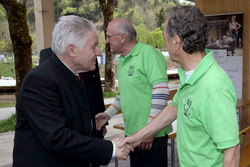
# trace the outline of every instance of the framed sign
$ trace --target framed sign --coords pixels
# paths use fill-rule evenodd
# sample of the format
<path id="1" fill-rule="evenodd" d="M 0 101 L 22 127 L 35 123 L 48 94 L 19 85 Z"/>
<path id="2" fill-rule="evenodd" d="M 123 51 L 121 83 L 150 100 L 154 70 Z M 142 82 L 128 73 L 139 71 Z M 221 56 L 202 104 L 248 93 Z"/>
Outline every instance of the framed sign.
<path id="1" fill-rule="evenodd" d="M 212 15 L 207 15 L 206 17 L 211 27 L 208 45 L 207 44 L 206 48 L 210 49 L 214 52 L 214 56 L 218 63 L 227 73 L 232 81 L 236 91 L 238 98 L 242 98 L 242 80 L 243 58 L 243 13 L 232 13 L 228 14 Z"/>

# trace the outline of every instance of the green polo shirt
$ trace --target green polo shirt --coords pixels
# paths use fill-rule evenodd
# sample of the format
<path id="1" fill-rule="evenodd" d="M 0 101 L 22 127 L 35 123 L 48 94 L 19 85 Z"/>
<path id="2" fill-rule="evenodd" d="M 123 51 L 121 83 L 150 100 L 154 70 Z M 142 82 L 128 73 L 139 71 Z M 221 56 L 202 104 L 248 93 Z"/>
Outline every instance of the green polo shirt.
<path id="1" fill-rule="evenodd" d="M 135 133 L 145 126 L 149 117 L 151 107 L 152 91 L 154 84 L 168 81 L 167 74 L 167 70 L 166 61 L 160 51 L 149 45 L 139 42 L 127 57 L 121 56 L 119 57 L 119 61 L 117 69 L 117 75 L 119 87 L 121 109 L 123 113 L 124 124 L 125 130 L 125 135 L 129 136 Z M 164 136 L 172 131 L 172 126 L 170 125 L 157 133 L 154 137 L 159 137 Z"/>
<path id="2" fill-rule="evenodd" d="M 185 72 L 183 69 L 179 69 L 179 73 L 181 84 L 178 91 L 174 97 L 172 104 L 178 109 L 177 118 L 177 144 L 178 154 L 180 162 L 180 166 L 185 167 L 223 167 L 223 149 L 235 146 L 239 143 L 239 131 L 237 120 L 236 107 L 237 97 L 234 88 L 230 79 L 223 69 L 218 65 L 213 56 L 212 51 L 205 49 L 206 55 L 201 61 L 189 79 L 185 83 Z"/>

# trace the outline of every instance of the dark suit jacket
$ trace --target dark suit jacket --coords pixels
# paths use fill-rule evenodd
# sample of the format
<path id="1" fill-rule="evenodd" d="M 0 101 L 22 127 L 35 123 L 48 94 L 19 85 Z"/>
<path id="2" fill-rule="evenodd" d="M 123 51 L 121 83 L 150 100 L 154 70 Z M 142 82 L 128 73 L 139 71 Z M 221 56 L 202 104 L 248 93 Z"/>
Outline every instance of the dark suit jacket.
<path id="1" fill-rule="evenodd" d="M 112 155 L 113 147 L 110 141 L 101 140 L 93 137 L 96 136 L 96 128 L 94 122 L 95 121 L 90 100 L 89 100 L 85 82 L 77 82 L 73 73 L 53 54 L 49 59 L 29 72 L 23 82 L 19 94 L 16 106 L 17 114 L 17 121 L 15 133 L 13 156 L 13 166 L 16 167 L 63 167 L 76 167 L 89 166 L 89 163 L 108 164 Z"/>
<path id="2" fill-rule="evenodd" d="M 42 49 L 40 52 L 40 54 L 39 65 L 49 59 L 49 57 L 50 57 L 54 54 L 51 48 L 44 48 L 46 49 Z"/>
<path id="3" fill-rule="evenodd" d="M 83 79 L 85 83 L 86 90 L 88 95 L 89 102 L 91 109 L 92 112 L 94 112 L 94 115 L 99 114 L 97 113 L 103 112 L 105 111 L 105 107 L 103 99 L 103 95 L 102 90 L 100 78 L 99 69 L 97 61 L 96 62 L 96 68 L 94 71 L 90 71 L 82 73 Z M 41 49 L 40 54 L 39 65 L 46 61 L 47 60 L 53 55 L 55 55 L 50 47 L 42 50 Z M 104 137 L 103 134 L 102 130 L 100 131 L 96 131 L 96 135 L 97 137 L 102 139 Z"/>

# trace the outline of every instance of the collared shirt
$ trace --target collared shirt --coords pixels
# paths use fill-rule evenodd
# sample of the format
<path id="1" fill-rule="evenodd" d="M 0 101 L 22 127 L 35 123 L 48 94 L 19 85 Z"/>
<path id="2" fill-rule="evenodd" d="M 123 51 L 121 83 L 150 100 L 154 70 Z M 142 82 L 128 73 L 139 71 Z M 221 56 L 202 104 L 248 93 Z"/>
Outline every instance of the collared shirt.
<path id="1" fill-rule="evenodd" d="M 178 71 L 180 77 L 181 83 L 178 91 L 174 97 L 172 104 L 178 109 L 177 118 L 177 144 L 178 154 L 180 162 L 180 166 L 188 167 L 191 166 L 195 167 L 208 166 L 219 167 L 223 166 L 223 149 L 235 146 L 239 143 L 239 131 L 236 112 L 236 105 L 237 99 L 235 90 L 230 79 L 224 70 L 218 65 L 213 56 L 212 51 L 205 49 L 206 55 L 201 61 L 192 74 L 189 79 L 185 82 L 185 72 L 182 68 Z"/>
<path id="2" fill-rule="evenodd" d="M 149 45 L 140 42 L 136 44 L 136 45 L 129 55 L 125 58 L 124 56 L 120 56 L 117 71 L 117 77 L 119 81 L 119 88 L 121 109 L 122 109 L 125 128 L 125 135 L 129 136 L 135 133 L 139 130 L 146 125 L 149 117 L 151 106 L 152 95 L 152 91 L 154 84 L 162 82 L 167 82 L 168 80 L 166 71 L 167 71 L 166 61 L 160 51 Z M 158 137 L 164 136 L 172 131 L 172 126 L 170 125 L 157 133 L 155 136 Z"/>
<path id="3" fill-rule="evenodd" d="M 74 75 L 78 75 L 78 76 L 80 75 L 75 73 L 69 68 L 71 67 L 68 67 L 66 63 L 58 56 L 57 56 L 60 61 L 71 71 Z"/>

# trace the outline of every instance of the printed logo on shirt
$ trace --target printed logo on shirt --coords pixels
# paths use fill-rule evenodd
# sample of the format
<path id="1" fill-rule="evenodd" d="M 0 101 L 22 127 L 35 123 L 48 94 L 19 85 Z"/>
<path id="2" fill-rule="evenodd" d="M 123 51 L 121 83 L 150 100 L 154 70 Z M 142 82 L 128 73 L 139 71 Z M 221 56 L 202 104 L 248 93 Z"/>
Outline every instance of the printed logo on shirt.
<path id="1" fill-rule="evenodd" d="M 189 111 L 190 106 L 191 108 L 192 102 L 189 98 L 186 103 L 185 105 L 184 103 L 184 115 L 188 117 L 191 115 Z"/>
<path id="2" fill-rule="evenodd" d="M 135 66 L 134 65 L 130 65 L 129 69 L 128 70 L 128 76 L 133 76 L 134 74 L 134 70 Z"/>

